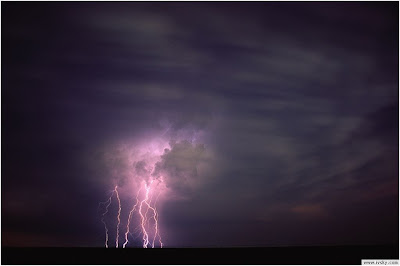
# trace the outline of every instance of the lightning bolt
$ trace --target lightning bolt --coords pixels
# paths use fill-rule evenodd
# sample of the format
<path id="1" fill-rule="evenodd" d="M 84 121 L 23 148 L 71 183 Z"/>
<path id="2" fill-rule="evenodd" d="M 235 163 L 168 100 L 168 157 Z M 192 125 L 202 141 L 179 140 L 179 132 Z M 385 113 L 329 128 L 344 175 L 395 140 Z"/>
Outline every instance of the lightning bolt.
<path id="1" fill-rule="evenodd" d="M 148 218 L 148 212 L 150 208 L 153 197 L 153 194 L 151 194 L 150 199 L 147 203 L 147 200 L 146 203 L 147 206 L 146 211 L 144 216 L 145 218 L 145 224 L 148 224 L 149 226 L 150 222 L 150 218 Z"/>
<path id="2" fill-rule="evenodd" d="M 158 227 L 157 217 L 155 216 L 157 216 L 157 212 L 156 212 L 155 208 L 151 207 L 149 203 L 146 203 L 148 207 L 149 210 L 150 208 L 153 212 L 153 214 L 152 218 L 154 219 L 155 223 L 155 229 L 156 231 L 154 235 L 152 246 L 154 249 L 154 239 L 157 235 Z"/>
<path id="3" fill-rule="evenodd" d="M 140 219 L 139 224 L 133 232 L 134 234 L 138 228 L 142 236 L 143 248 L 153 247 L 154 249 L 156 240 L 158 238 L 161 248 L 163 247 L 163 243 L 162 243 L 158 225 L 158 213 L 156 208 L 156 204 L 161 193 L 159 192 L 153 205 L 152 202 L 154 195 L 152 192 L 153 187 L 152 186 L 154 180 L 152 180 L 148 183 L 143 181 L 136 197 L 136 201 L 129 213 L 125 233 L 125 242 L 122 244 L 122 248 L 125 248 L 129 242 L 129 235 L 131 235 L 130 227 L 132 223 L 133 215 L 135 211 L 139 214 Z M 105 211 L 102 215 L 102 219 L 101 220 L 104 225 L 106 233 L 105 247 L 108 248 L 109 235 L 108 234 L 109 231 L 104 220 L 106 214 L 108 213 L 108 209 L 111 204 L 113 195 L 116 195 L 118 206 L 116 237 L 115 243 L 117 249 L 119 246 L 119 237 L 121 221 L 121 201 L 117 186 L 116 185 L 112 193 L 112 194 L 107 201 L 99 203 L 105 205 Z M 142 189 L 144 189 L 144 195 L 140 195 Z M 154 219 L 154 223 L 149 222 Z M 151 236 L 153 240 L 150 240 Z M 150 215 L 148 216 L 149 211 Z"/>
<path id="4" fill-rule="evenodd" d="M 150 190 L 150 186 L 148 186 L 145 182 L 145 198 L 141 201 L 139 209 L 139 213 L 141 217 L 141 225 L 143 236 L 143 248 L 147 248 L 148 244 L 149 244 L 148 235 L 145 224 L 146 224 L 146 218 L 143 214 L 142 211 L 143 203 L 145 202 L 147 203 L 148 198 Z M 152 184 L 152 181 L 151 182 Z"/>
<path id="5" fill-rule="evenodd" d="M 139 202 L 139 197 L 141 189 L 142 188 L 140 188 L 137 195 L 136 199 L 136 203 L 135 204 L 132 208 L 129 214 L 128 219 L 126 230 L 125 237 L 125 241 L 123 245 L 123 248 L 125 248 L 128 243 L 128 235 L 130 232 L 130 226 L 132 215 L 136 208 Z"/>
<path id="6" fill-rule="evenodd" d="M 114 191 L 115 191 L 118 202 L 118 209 L 119 207 L 118 212 L 117 218 L 118 222 L 117 224 L 116 241 L 116 248 L 118 248 L 119 232 L 119 228 L 121 220 L 120 221 L 121 209 L 121 203 L 119 195 L 117 188 L 117 186 L 116 185 Z"/>
<path id="7" fill-rule="evenodd" d="M 154 236 L 152 244 L 153 249 L 154 247 L 155 240 L 158 235 L 159 238 L 160 245 L 162 248 L 163 243 L 161 242 L 161 238 L 158 231 L 158 218 L 157 220 L 158 214 L 156 208 L 157 201 L 159 196 L 160 196 L 160 193 L 159 193 L 156 198 L 154 205 L 155 206 L 154 209 L 154 213 L 155 227 L 155 231 L 156 229 Z"/>

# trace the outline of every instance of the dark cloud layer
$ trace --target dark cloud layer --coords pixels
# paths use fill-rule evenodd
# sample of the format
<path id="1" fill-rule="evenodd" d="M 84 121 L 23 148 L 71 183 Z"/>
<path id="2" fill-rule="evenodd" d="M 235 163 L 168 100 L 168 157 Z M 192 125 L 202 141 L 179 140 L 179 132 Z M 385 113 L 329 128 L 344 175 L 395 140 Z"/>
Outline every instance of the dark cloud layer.
<path id="1" fill-rule="evenodd" d="M 171 149 L 172 150 L 166 149 L 159 162 L 156 163 L 155 168 L 152 175 L 158 178 L 164 178 L 166 186 L 178 194 L 182 194 L 185 196 L 189 195 L 194 192 L 192 190 L 196 185 L 199 182 L 198 167 L 202 160 L 206 160 L 203 155 L 205 150 L 204 145 L 199 144 L 195 145 L 186 140 L 181 142 L 174 142 L 170 143 Z"/>
<path id="2" fill-rule="evenodd" d="M 250 246 L 320 244 L 369 244 L 398 242 L 398 162 L 398 2 L 331 2 L 327 3 L 207 2 L 186 3 L 182 2 L 62 2 L 54 3 L 2 2 L 2 245 L 87 246 L 102 246 L 104 233 L 97 211 L 98 204 L 110 190 L 110 177 L 122 175 L 111 164 L 141 172 L 151 173 L 150 166 L 138 161 L 133 164 L 124 158 L 113 157 L 108 161 L 103 160 L 120 141 L 143 138 L 153 132 L 161 132 L 178 141 L 182 131 L 207 133 L 200 146 L 193 145 L 195 138 L 171 143 L 171 149 L 162 154 L 154 175 L 165 175 L 170 187 L 186 199 L 166 201 L 160 217 L 166 246 Z"/>

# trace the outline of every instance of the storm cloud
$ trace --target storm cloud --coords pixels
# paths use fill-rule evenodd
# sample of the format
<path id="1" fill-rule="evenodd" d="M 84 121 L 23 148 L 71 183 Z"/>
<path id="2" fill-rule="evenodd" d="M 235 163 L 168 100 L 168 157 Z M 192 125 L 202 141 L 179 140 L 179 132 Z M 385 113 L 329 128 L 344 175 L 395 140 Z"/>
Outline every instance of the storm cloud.
<path id="1" fill-rule="evenodd" d="M 194 145 L 188 141 L 182 141 L 180 142 L 174 142 L 170 143 L 171 149 L 166 149 L 159 162 L 156 163 L 154 172 L 151 174 L 157 178 L 163 176 L 166 186 L 179 194 L 190 195 L 193 189 L 193 187 L 201 181 L 198 171 L 198 166 L 206 160 L 204 155 L 205 151 L 204 145 L 200 144 Z"/>

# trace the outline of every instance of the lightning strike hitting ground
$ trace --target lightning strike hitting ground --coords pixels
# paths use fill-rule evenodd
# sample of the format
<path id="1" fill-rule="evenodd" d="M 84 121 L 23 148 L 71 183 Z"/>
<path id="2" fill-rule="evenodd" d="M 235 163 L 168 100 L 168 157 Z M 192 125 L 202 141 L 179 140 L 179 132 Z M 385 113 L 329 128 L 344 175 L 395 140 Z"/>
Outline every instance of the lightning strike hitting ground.
<path id="1" fill-rule="evenodd" d="M 152 248 L 154 248 L 155 242 L 155 240 L 157 236 L 159 237 L 160 247 L 162 247 L 163 243 L 162 244 L 161 239 L 158 232 L 158 220 L 157 218 L 158 214 L 156 208 L 157 207 L 152 208 L 151 206 L 152 211 L 153 209 L 154 216 L 153 216 L 155 223 L 155 232 L 154 237 L 152 243 Z M 155 202 L 154 205 L 155 206 L 156 206 L 157 200 L 160 194 L 158 194 Z"/>
<path id="2" fill-rule="evenodd" d="M 159 192 L 153 205 L 152 203 L 153 193 L 154 186 L 152 186 L 154 180 L 150 180 L 148 185 L 145 181 L 142 181 L 140 188 L 137 194 L 135 203 L 131 209 L 128 216 L 125 234 L 125 241 L 122 245 L 122 248 L 126 248 L 129 242 L 129 236 L 136 232 L 131 232 L 130 228 L 136 211 L 139 219 L 139 227 L 143 242 L 142 246 L 145 248 L 151 247 L 155 249 L 156 245 L 155 245 L 157 238 L 161 248 L 163 245 L 159 231 L 158 222 L 158 213 L 155 205 L 160 194 Z M 102 215 L 102 223 L 104 224 L 106 235 L 105 247 L 108 248 L 109 235 L 108 234 L 109 230 L 104 219 L 106 214 L 109 213 L 109 207 L 112 202 L 112 197 L 116 195 L 118 207 L 116 230 L 115 248 L 119 248 L 119 231 L 121 223 L 121 213 L 122 209 L 121 204 L 121 199 L 118 190 L 118 186 L 115 186 L 111 196 L 106 202 L 99 203 L 105 205 L 105 211 Z M 144 191 L 143 195 L 140 194 L 143 189 Z M 150 240 L 152 236 L 152 241 Z"/>
<path id="3" fill-rule="evenodd" d="M 117 188 L 117 186 L 116 185 L 114 191 L 115 191 L 118 202 L 118 213 L 117 218 L 118 222 L 117 225 L 116 242 L 116 247 L 118 248 L 119 232 L 119 228 L 121 220 L 120 221 L 121 209 L 121 203 L 119 195 Z"/>
<path id="4" fill-rule="evenodd" d="M 129 214 L 127 224 L 125 236 L 125 241 L 123 245 L 123 248 L 125 248 L 128 243 L 128 234 L 130 234 L 130 226 L 133 212 L 134 212 L 139 202 L 139 196 L 141 189 L 141 187 L 138 192 L 138 194 L 136 198 L 136 202 L 132 209 L 131 210 Z"/>
<path id="5" fill-rule="evenodd" d="M 146 230 L 146 226 L 145 225 L 146 221 L 145 216 L 146 218 L 146 213 L 144 216 L 142 212 L 143 202 L 144 202 L 148 200 L 149 189 L 146 183 L 145 185 L 145 189 L 146 193 L 145 194 L 145 198 L 141 201 L 139 209 L 139 213 L 141 217 L 141 226 L 143 234 L 143 247 L 146 248 L 147 248 L 148 242 L 149 244 L 148 238 L 148 234 Z"/>

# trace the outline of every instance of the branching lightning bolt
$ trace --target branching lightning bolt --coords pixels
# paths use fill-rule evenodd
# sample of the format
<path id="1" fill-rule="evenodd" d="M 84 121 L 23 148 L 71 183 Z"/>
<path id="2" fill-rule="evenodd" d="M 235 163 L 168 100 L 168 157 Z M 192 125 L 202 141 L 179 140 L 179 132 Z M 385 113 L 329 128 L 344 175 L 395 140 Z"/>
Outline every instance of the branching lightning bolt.
<path id="1" fill-rule="evenodd" d="M 118 202 L 118 213 L 117 218 L 118 222 L 117 224 L 116 241 L 116 248 L 118 248 L 119 232 L 119 228 L 121 220 L 120 221 L 121 209 L 121 203 L 119 195 L 117 188 L 117 186 L 116 185 L 114 191 L 115 191 Z"/>
<path id="2" fill-rule="evenodd" d="M 152 244 L 153 249 L 154 247 L 155 240 L 158 235 L 159 238 L 160 245 L 162 248 L 163 242 L 162 244 L 161 238 L 158 231 L 158 218 L 157 220 L 158 214 L 156 208 L 157 207 L 154 207 L 154 213 L 155 227 L 155 231 L 156 229 L 154 236 Z M 155 206 L 156 206 L 157 201 L 159 196 L 160 196 L 160 193 L 159 193 L 156 198 L 154 206 Z"/>
<path id="3" fill-rule="evenodd" d="M 145 202 L 147 203 L 150 188 L 146 183 L 145 185 L 145 198 L 141 201 L 139 209 L 139 213 L 141 217 L 141 225 L 143 236 L 143 248 L 147 248 L 148 242 L 149 244 L 148 237 L 148 233 L 147 233 L 145 224 L 146 222 L 146 213 L 144 216 L 142 212 L 143 203 Z"/>
<path id="4" fill-rule="evenodd" d="M 162 249 L 163 244 L 161 240 L 158 224 L 158 213 L 155 206 L 160 195 L 159 192 L 153 205 L 152 204 L 153 195 L 152 190 L 153 179 L 148 183 L 143 181 L 136 197 L 136 201 L 129 213 L 126 228 L 125 237 L 125 241 L 122 245 L 122 248 L 125 248 L 129 242 L 129 235 L 132 235 L 130 229 L 134 213 L 136 210 L 140 218 L 139 225 L 135 228 L 139 229 L 141 234 L 142 234 L 143 248 L 147 248 L 150 246 L 154 249 L 156 239 L 159 239 L 160 246 Z M 109 240 L 107 224 L 104 220 L 105 215 L 108 213 L 108 209 L 111 204 L 112 198 L 115 193 L 118 205 L 116 236 L 116 248 L 119 248 L 119 232 L 121 221 L 121 201 L 117 186 L 115 186 L 112 194 L 106 202 L 100 203 L 106 205 L 106 211 L 102 214 L 102 218 L 101 220 L 105 227 L 106 235 L 105 247 L 108 248 L 108 240 Z M 143 188 L 145 190 L 141 200 L 140 193 Z M 152 241 L 149 238 L 153 234 Z M 154 220 L 154 224 L 149 221 Z M 149 211 L 152 213 L 148 216 Z M 132 232 L 135 233 L 136 229 Z"/>
<path id="5" fill-rule="evenodd" d="M 132 215 L 136 208 L 139 202 L 139 197 L 141 189 L 142 188 L 140 188 L 137 195 L 136 199 L 136 203 L 135 204 L 132 208 L 129 214 L 128 219 L 126 230 L 125 237 L 125 241 L 123 245 L 123 248 L 125 248 L 128 243 L 128 235 L 130 232 L 130 225 L 132 217 Z"/>

